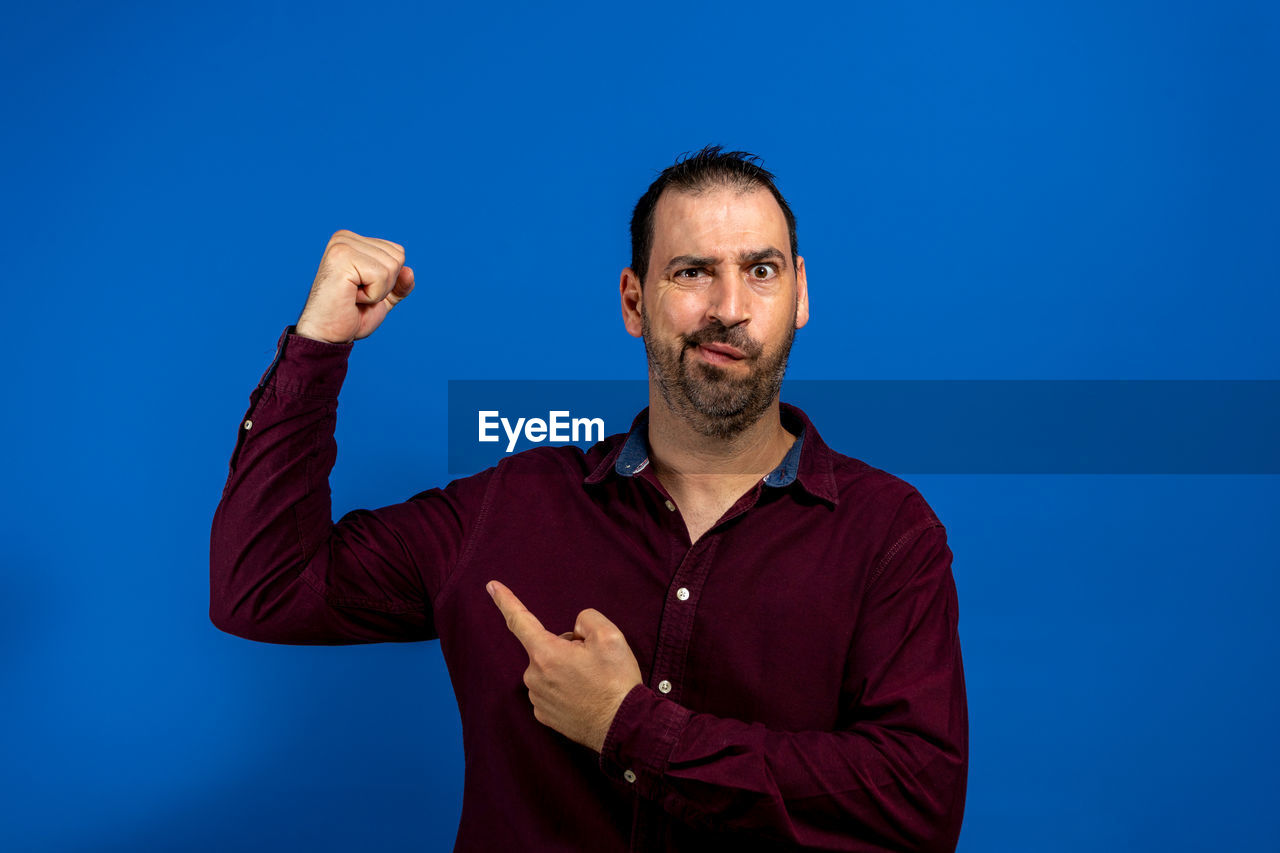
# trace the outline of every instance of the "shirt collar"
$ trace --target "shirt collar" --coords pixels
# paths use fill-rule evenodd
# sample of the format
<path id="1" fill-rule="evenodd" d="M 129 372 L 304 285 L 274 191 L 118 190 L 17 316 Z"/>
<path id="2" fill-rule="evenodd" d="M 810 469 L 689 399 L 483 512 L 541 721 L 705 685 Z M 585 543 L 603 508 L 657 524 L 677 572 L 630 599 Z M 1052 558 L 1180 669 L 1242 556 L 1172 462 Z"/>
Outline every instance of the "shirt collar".
<path id="1" fill-rule="evenodd" d="M 643 470 L 649 464 L 647 439 L 648 409 L 646 408 L 639 413 L 634 420 L 626 439 L 616 457 L 613 468 L 621 476 L 631 476 Z"/>
<path id="2" fill-rule="evenodd" d="M 764 485 L 772 487 L 786 487 L 798 482 L 805 491 L 833 505 L 838 502 L 833 469 L 832 451 L 826 446 L 804 412 L 797 407 L 786 403 L 780 403 L 780 417 L 783 425 L 797 437 L 781 463 L 764 478 Z M 625 439 L 609 452 L 583 481 L 588 484 L 600 483 L 611 473 L 623 477 L 631 477 L 645 469 L 649 463 L 647 434 L 650 411 L 646 408 L 637 414 Z"/>

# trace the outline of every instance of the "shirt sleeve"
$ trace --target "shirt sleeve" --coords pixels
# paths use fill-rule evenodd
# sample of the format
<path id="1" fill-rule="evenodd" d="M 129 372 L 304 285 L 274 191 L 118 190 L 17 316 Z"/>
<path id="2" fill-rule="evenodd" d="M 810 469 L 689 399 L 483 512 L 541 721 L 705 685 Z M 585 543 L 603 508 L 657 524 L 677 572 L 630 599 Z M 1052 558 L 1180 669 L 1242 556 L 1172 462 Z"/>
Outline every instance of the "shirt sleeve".
<path id="1" fill-rule="evenodd" d="M 275 359 L 251 395 L 230 462 L 230 472 L 212 522 L 210 560 L 210 618 L 217 628 L 237 636 L 270 643 L 330 645 L 425 640 L 437 637 L 430 603 L 459 559 L 488 478 L 482 474 L 420 493 L 406 502 L 374 510 L 354 510 L 333 523 L 328 478 L 336 459 L 335 427 L 338 395 L 353 344 L 332 344 L 297 336 L 289 326 L 280 336 Z"/>
<path id="2" fill-rule="evenodd" d="M 945 530 L 934 518 L 901 536 L 868 586 L 847 668 L 841 718 L 851 722 L 839 731 L 776 731 L 763 725 L 691 711 L 644 685 L 636 686 L 623 701 L 608 734 L 599 762 L 608 775 L 632 783 L 641 796 L 658 802 L 674 817 L 707 830 L 744 831 L 807 847 L 854 851 L 954 851 L 958 841 L 967 783 L 968 743 L 967 705 L 958 630 L 958 606 Z"/>

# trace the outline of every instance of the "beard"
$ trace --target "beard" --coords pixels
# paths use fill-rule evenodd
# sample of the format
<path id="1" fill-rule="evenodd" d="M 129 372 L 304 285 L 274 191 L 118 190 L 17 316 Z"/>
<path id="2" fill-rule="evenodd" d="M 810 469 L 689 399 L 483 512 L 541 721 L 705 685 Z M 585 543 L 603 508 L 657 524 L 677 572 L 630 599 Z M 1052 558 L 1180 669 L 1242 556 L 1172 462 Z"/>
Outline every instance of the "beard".
<path id="1" fill-rule="evenodd" d="M 680 336 L 676 342 L 668 345 L 653 339 L 649 318 L 641 307 L 642 335 L 650 370 L 668 407 L 700 434 L 719 439 L 733 438 L 758 421 L 778 398 L 794 338 L 797 304 L 785 338 L 775 352 L 765 354 L 763 346 L 752 340 L 741 325 L 728 327 L 716 322 L 694 333 Z M 688 356 L 691 350 L 705 343 L 721 343 L 733 346 L 745 354 L 748 370 L 746 376 L 739 376 L 737 368 L 729 369 Z"/>

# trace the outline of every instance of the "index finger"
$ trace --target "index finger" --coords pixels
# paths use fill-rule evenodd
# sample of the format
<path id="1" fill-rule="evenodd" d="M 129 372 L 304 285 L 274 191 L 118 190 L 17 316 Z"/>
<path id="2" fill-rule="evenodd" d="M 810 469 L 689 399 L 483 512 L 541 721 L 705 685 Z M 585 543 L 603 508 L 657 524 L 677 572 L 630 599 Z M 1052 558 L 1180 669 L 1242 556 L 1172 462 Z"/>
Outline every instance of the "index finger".
<path id="1" fill-rule="evenodd" d="M 486 584 L 486 589 L 504 616 L 507 626 L 527 650 L 551 635 L 540 622 L 505 585 L 495 580 Z"/>

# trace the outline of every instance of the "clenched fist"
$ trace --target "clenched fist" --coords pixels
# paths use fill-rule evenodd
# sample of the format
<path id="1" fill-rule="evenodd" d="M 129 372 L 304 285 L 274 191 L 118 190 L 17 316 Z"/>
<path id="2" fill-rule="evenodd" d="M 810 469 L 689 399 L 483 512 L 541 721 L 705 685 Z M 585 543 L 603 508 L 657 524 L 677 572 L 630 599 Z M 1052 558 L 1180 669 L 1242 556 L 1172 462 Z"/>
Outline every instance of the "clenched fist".
<path id="1" fill-rule="evenodd" d="M 405 251 L 402 246 L 387 240 L 362 236 L 347 230 L 339 230 L 329 239 L 306 304 L 296 325 L 296 333 L 304 337 L 335 343 L 345 343 L 367 337 L 379 326 L 391 308 L 408 295 L 414 286 L 413 269 L 404 265 Z"/>

